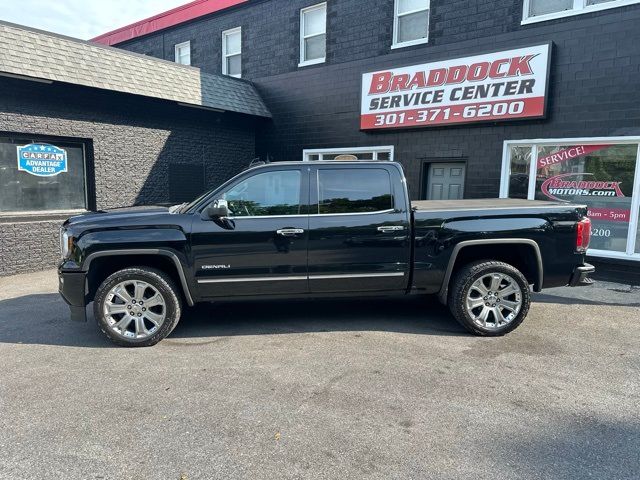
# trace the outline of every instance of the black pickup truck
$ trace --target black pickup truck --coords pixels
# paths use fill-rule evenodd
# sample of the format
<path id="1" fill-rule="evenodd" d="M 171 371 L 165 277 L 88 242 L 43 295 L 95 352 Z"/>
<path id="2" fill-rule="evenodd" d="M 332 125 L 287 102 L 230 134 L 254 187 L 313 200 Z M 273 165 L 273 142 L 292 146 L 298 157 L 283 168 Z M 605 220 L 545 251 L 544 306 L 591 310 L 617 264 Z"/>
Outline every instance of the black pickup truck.
<path id="1" fill-rule="evenodd" d="M 584 262 L 591 230 L 585 205 L 507 199 L 410 202 L 402 166 L 393 162 L 332 162 L 273 163 L 251 168 L 190 203 L 172 207 L 138 207 L 86 214 L 70 218 L 61 229 L 62 262 L 59 268 L 59 288 L 75 320 L 86 321 L 86 306 L 93 300 L 95 317 L 102 331 L 115 343 L 126 346 L 151 346 L 169 335 L 179 321 L 184 304 L 234 299 L 395 295 L 399 294 L 438 295 L 459 322 L 473 334 L 496 337 L 512 331 L 523 321 L 529 310 L 531 285 L 534 291 L 556 286 L 589 284 L 588 274 L 595 269 Z"/>

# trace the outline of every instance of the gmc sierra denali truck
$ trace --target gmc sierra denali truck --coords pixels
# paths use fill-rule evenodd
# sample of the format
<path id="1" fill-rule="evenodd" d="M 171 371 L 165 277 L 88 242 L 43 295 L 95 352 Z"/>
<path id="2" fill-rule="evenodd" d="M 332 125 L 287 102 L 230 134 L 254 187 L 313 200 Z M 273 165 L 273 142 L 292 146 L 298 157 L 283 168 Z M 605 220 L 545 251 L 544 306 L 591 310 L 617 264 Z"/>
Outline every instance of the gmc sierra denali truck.
<path id="1" fill-rule="evenodd" d="M 509 199 L 410 202 L 402 166 L 393 162 L 332 162 L 272 163 L 251 168 L 190 203 L 172 207 L 138 207 L 73 216 L 61 228 L 62 263 L 59 268 L 59 288 L 75 320 L 86 321 L 86 305 L 94 302 L 94 315 L 101 330 L 117 344 L 130 347 L 154 345 L 172 332 L 180 318 L 184 304 L 235 299 L 398 295 L 437 295 L 464 327 L 476 335 L 499 336 L 514 330 L 526 317 L 530 304 L 530 291 L 565 285 L 587 285 L 594 268 L 584 262 L 592 230 L 585 205 Z"/>

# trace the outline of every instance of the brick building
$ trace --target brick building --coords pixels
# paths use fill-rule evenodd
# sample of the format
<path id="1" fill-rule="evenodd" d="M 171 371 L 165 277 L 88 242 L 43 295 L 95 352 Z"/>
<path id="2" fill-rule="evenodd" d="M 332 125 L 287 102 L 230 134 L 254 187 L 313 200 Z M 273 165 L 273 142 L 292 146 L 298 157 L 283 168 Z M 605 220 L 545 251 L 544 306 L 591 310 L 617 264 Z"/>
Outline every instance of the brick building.
<path id="1" fill-rule="evenodd" d="M 252 156 L 270 160 L 309 160 L 333 158 L 392 159 L 404 164 L 413 198 L 470 198 L 506 196 L 588 202 L 595 228 L 591 256 L 628 262 L 640 260 L 640 91 L 637 80 L 640 70 L 640 0 L 326 0 L 200 0 L 93 39 L 97 43 L 175 63 L 191 65 L 216 79 L 234 77 L 236 83 L 256 89 L 269 112 L 260 115 L 198 111 L 120 93 L 116 102 L 87 85 L 81 99 L 61 115 L 96 118 L 96 111 L 104 115 L 103 148 L 110 168 L 135 163 L 147 143 L 160 146 L 165 140 L 153 133 L 158 130 L 180 136 L 179 144 L 171 148 L 165 165 L 190 163 L 193 142 L 226 150 L 214 158 L 203 152 L 207 188 L 238 169 Z M 7 132 L 32 132 L 15 113 L 54 118 L 67 104 L 62 95 L 76 96 L 79 87 L 29 85 L 14 79 L 0 80 L 24 95 L 0 100 L 0 137 Z M 177 201 L 177 190 L 163 189 L 159 199 L 155 186 L 145 190 L 146 177 L 170 184 L 186 170 L 161 168 L 157 176 L 144 169 L 124 196 L 113 194 L 114 204 Z M 92 132 L 66 128 L 65 123 L 48 122 L 48 128 L 35 130 L 68 141 L 93 138 Z M 97 207 L 109 206 L 110 183 L 101 184 L 102 174 L 95 173 Z M 45 105 L 61 102 L 44 114 L 24 89 L 37 91 Z M 119 142 L 113 135 L 113 123 L 134 136 L 135 142 Z M 128 108 L 134 102 L 153 103 L 153 107 Z M 96 169 L 105 167 L 97 156 L 89 162 Z M 209 126 L 226 131 L 207 136 Z M 146 152 L 150 164 L 157 151 Z M 136 137 L 139 127 L 149 136 Z"/>

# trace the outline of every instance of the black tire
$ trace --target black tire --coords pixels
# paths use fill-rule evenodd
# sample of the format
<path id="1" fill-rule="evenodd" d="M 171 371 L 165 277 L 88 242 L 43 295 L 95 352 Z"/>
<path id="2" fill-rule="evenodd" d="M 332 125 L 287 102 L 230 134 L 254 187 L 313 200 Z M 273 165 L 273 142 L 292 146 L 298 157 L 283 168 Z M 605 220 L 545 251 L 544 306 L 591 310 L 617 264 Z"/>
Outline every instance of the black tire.
<path id="1" fill-rule="evenodd" d="M 448 305 L 455 319 L 468 331 L 479 336 L 502 336 L 516 329 L 525 319 L 529 311 L 531 299 L 530 287 L 526 278 L 520 271 L 511 265 L 498 261 L 484 260 L 469 264 L 459 269 L 454 276 L 449 292 Z M 515 318 L 505 325 L 492 328 L 486 328 L 476 323 L 466 307 L 466 299 L 473 284 L 479 279 L 492 273 L 498 273 L 510 276 L 518 285 L 521 291 L 521 307 Z"/>
<path id="2" fill-rule="evenodd" d="M 180 319 L 182 307 L 181 299 L 175 284 L 169 276 L 161 271 L 145 267 L 132 267 L 117 272 L 108 277 L 98 288 L 94 301 L 94 315 L 101 330 L 111 341 L 120 346 L 127 347 L 148 347 L 156 344 L 168 336 L 177 325 Z M 129 280 L 140 280 L 147 283 L 157 290 L 163 298 L 166 310 L 164 322 L 151 334 L 141 339 L 126 338 L 112 329 L 104 312 L 104 305 L 110 291 L 119 284 Z"/>

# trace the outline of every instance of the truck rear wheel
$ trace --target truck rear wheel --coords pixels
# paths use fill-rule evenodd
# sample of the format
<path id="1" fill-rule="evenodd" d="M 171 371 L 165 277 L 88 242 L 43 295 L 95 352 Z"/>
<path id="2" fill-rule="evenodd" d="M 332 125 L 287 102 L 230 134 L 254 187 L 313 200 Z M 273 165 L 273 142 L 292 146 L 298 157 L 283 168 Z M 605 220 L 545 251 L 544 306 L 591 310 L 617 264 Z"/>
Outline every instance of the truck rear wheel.
<path id="1" fill-rule="evenodd" d="M 128 347 L 146 347 L 155 345 L 171 333 L 179 321 L 181 313 L 181 301 L 171 278 L 163 272 L 145 267 L 136 267 L 118 271 L 107 278 L 99 287 L 94 302 L 94 314 L 98 324 L 104 334 L 117 345 Z"/>
<path id="2" fill-rule="evenodd" d="M 503 262 L 486 260 L 472 263 L 460 269 L 454 277 L 450 291 L 448 302 L 450 310 L 457 321 L 469 331 L 480 336 L 502 336 L 516 329 L 524 320 L 528 313 L 530 305 L 530 291 L 528 282 L 522 273 L 514 267 Z"/>

